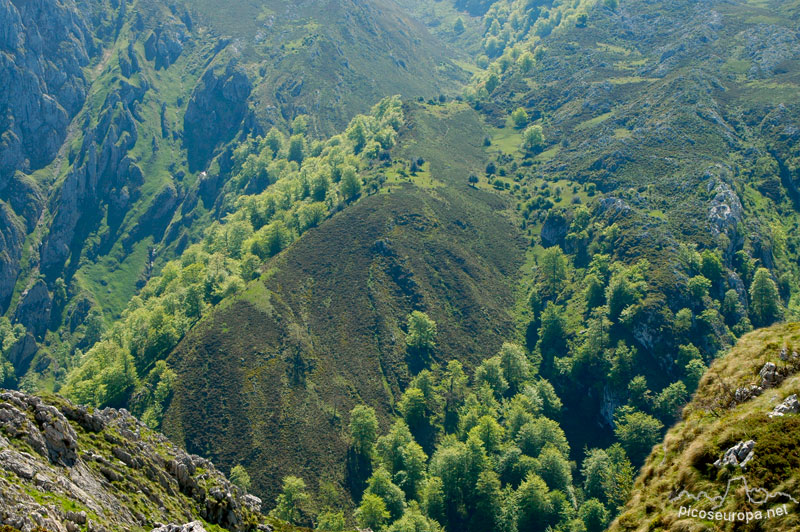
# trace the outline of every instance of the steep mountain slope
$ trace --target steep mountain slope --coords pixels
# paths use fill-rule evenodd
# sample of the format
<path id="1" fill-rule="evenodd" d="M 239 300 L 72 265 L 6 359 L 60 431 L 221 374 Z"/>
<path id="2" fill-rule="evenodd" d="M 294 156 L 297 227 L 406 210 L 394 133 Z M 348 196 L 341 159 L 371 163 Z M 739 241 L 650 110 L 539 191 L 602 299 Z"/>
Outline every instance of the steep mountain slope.
<path id="1" fill-rule="evenodd" d="M 106 319 L 117 317 L 154 271 L 202 235 L 202 228 L 225 214 L 215 201 L 230 173 L 232 149 L 250 133 L 265 134 L 273 125 L 287 132 L 295 116 L 311 113 L 306 126 L 295 125 L 294 133 L 308 132 L 310 138 L 332 133 L 385 95 L 400 92 L 410 97 L 451 92 L 462 73 L 449 59 L 453 54 L 417 22 L 390 2 L 340 2 L 293 4 L 269 2 L 231 6 L 208 1 L 169 5 L 153 0 L 117 4 L 114 8 L 103 2 L 69 1 L 38 11 L 29 2 L 18 8 L 12 1 L 3 3 L 3 79 L 9 90 L 3 92 L 3 161 L 0 176 L 3 245 L 0 307 L 12 323 L 26 328 L 5 335 L 16 375 L 29 388 L 54 386 L 79 351 L 92 346 Z M 198 190 L 202 190 L 203 203 L 197 204 Z M 40 37 L 52 27 L 49 40 Z"/>
<path id="2" fill-rule="evenodd" d="M 11 391 L 0 391 L 0 527 L 4 530 L 45 530 L 52 532 L 83 530 L 151 530 L 163 523 L 185 523 L 201 520 L 209 530 L 270 530 L 260 513 L 261 501 L 234 486 L 207 460 L 188 454 L 171 444 L 164 436 L 151 431 L 125 411 L 87 409 L 56 397 L 41 398 Z"/>
<path id="3" fill-rule="evenodd" d="M 456 32 L 455 11 L 407 2 L 430 23 L 452 24 L 452 43 L 471 38 L 473 77 L 459 98 L 385 99 L 347 125 L 325 102 L 360 103 L 374 93 L 336 88 L 338 77 L 363 90 L 371 57 L 385 91 L 414 69 L 379 36 L 428 50 L 433 38 L 418 26 L 395 31 L 400 11 L 388 2 L 242 3 L 229 12 L 206 0 L 187 11 L 142 3 L 119 39 L 89 98 L 79 123 L 88 125 L 65 150 L 62 178 L 31 241 L 44 243 L 11 298 L 16 327 L 2 321 L 3 350 L 18 370 L 33 367 L 23 386 L 59 386 L 80 401 L 128 407 L 193 451 L 215 458 L 224 468 L 245 464 L 259 494 L 273 500 L 281 476 L 301 474 L 325 501 L 305 508 L 296 522 L 313 523 L 322 510 L 361 505 L 354 517 L 360 525 L 402 531 L 409 520 L 426 529 L 468 530 L 603 527 L 629 495 L 634 465 L 640 465 L 715 358 L 750 329 L 797 317 L 798 235 L 797 188 L 800 148 L 797 107 L 800 1 L 564 1 L 455 2 L 455 6 L 481 14 L 482 38 L 473 19 Z M 419 90 L 438 89 L 451 68 L 420 57 Z M 357 443 L 350 425 L 364 403 L 378 412 L 365 444 Z M 106 332 L 93 305 L 121 316 Z M 320 141 L 321 123 L 341 124 L 342 133 Z M 334 66 L 332 78 L 302 73 L 313 65 Z M 66 379 L 63 367 L 85 348 Z M 287 122 L 305 108 L 312 116 Z M 267 129 L 273 121 L 292 135 Z M 332 41 L 348 42 L 339 54 Z"/>
<path id="4" fill-rule="evenodd" d="M 731 351 L 712 365 L 693 399 L 683 410 L 682 419 L 667 433 L 663 445 L 655 446 L 636 483 L 631 499 L 610 530 L 735 530 L 739 529 L 781 531 L 797 529 L 798 469 L 800 465 L 796 444 L 800 406 L 797 402 L 799 358 L 796 351 L 800 336 L 800 328 L 796 323 L 759 330 L 742 337 Z M 745 451 L 734 457 L 727 450 L 741 444 L 754 444 L 741 446 Z M 726 456 L 730 456 L 728 465 L 714 464 Z"/>
<path id="5" fill-rule="evenodd" d="M 271 499 L 270 479 L 302 471 L 312 483 L 325 478 L 341 480 L 345 473 L 347 442 L 342 433 L 342 414 L 363 401 L 386 414 L 392 411 L 395 395 L 421 366 L 456 359 L 473 366 L 513 334 L 513 289 L 524 254 L 524 245 L 507 219 L 492 210 L 504 207 L 501 200 L 486 192 L 467 190 L 466 184 L 446 181 L 448 173 L 435 162 L 431 163 L 431 175 L 439 176 L 427 190 L 403 183 L 391 186 L 391 192 L 371 195 L 312 231 L 271 264 L 264 280 L 248 287 L 244 295 L 226 303 L 194 328 L 167 361 L 177 374 L 173 398 L 165 417 L 164 430 L 189 448 L 233 465 L 239 462 L 260 473 L 254 475 L 255 484 Z M 409 359 L 404 340 L 405 319 L 411 310 L 425 310 L 436 320 L 440 332 L 433 360 Z M 465 109 L 446 121 L 465 126 L 472 113 Z M 240 429 L 249 434 L 247 446 L 239 446 L 230 438 Z M 452 163 L 451 175 L 463 174 L 464 168 Z M 477 145 L 482 137 L 479 130 L 472 134 Z M 314 438 L 299 437 L 314 432 Z"/>
<path id="6" fill-rule="evenodd" d="M 457 87 L 455 80 L 465 80 L 465 73 L 451 62 L 460 55 L 432 36 L 422 24 L 390 0 L 374 0 L 367 2 L 348 0 L 305 1 L 288 3 L 273 0 L 221 6 L 218 0 L 197 0 L 190 3 L 216 31 L 233 39 L 233 45 L 240 49 L 244 61 L 253 63 L 258 72 L 254 98 L 258 103 L 256 114 L 261 121 L 278 123 L 300 114 L 308 114 L 314 134 L 330 135 L 344 127 L 355 114 L 366 111 L 365 102 L 373 103 L 387 95 L 401 94 L 405 97 L 434 97 L 442 93 L 452 93 Z"/>
<path id="7" fill-rule="evenodd" d="M 588 20 L 580 22 L 580 10 L 525 11 L 524 3 L 500 2 L 486 12 L 486 52 L 496 57 L 465 94 L 481 118 L 464 113 L 451 122 L 438 119 L 460 108 L 456 103 L 413 109 L 399 141 L 402 155 L 441 162 L 412 180 L 415 194 L 443 195 L 455 185 L 462 196 L 473 173 L 475 189 L 490 191 L 512 208 L 506 215 L 536 243 L 526 257 L 540 268 L 521 270 L 517 277 L 525 288 L 505 310 L 519 326 L 517 332 L 503 332 L 476 353 L 441 344 L 443 360 L 452 352 L 472 365 L 494 353 L 502 340 L 524 338 L 530 351 L 544 359 L 542 374 L 554 383 L 569 412 L 562 420 L 575 452 L 590 442 L 612 443 L 621 428 L 641 410 L 654 424 L 672 423 L 675 407 L 696 384 L 696 373 L 736 336 L 778 317 L 748 312 L 757 266 L 769 269 L 785 305 L 795 307 L 796 243 L 791 229 L 797 224 L 791 180 L 780 182 L 774 146 L 796 146 L 792 125 L 797 113 L 789 96 L 796 82 L 797 37 L 787 28 L 797 17 L 797 4 L 780 4 L 784 18 L 764 19 L 765 8 L 742 2 L 698 6 L 675 2 L 624 4 L 616 9 L 586 6 Z M 367 241 L 327 236 L 345 249 L 332 255 L 316 238 L 289 249 L 267 276 L 268 292 L 253 289 L 251 300 L 227 303 L 182 343 L 169 362 L 181 376 L 173 401 L 167 412 L 167 431 L 228 463 L 254 459 L 207 448 L 205 429 L 191 436 L 192 407 L 223 382 L 235 391 L 249 374 L 234 372 L 224 353 L 276 353 L 278 339 L 290 329 L 273 328 L 271 312 L 286 323 L 298 323 L 302 356 L 294 361 L 310 375 L 318 371 L 327 378 L 292 381 L 292 365 L 277 360 L 269 364 L 269 393 L 286 390 L 280 404 L 309 406 L 306 397 L 319 393 L 331 413 L 349 407 L 355 395 L 387 412 L 391 403 L 375 383 L 386 381 L 395 398 L 405 383 L 393 375 L 382 332 L 367 345 L 357 338 L 376 331 L 365 295 L 353 300 L 366 281 L 349 284 L 348 264 L 360 271 L 373 267 L 371 242 L 384 236 L 335 217 L 329 224 L 350 227 Z M 408 310 L 424 309 L 441 325 L 461 290 L 446 281 L 436 286 L 425 271 L 414 270 L 415 283 L 433 288 L 417 307 L 392 303 L 376 330 L 398 328 Z M 312 446 L 316 457 L 332 450 L 339 457 L 308 466 L 309 478 L 319 478 L 320 463 L 342 464 L 344 441 L 324 450 L 316 438 L 301 438 L 287 454 L 298 456 Z M 509 117 L 516 108 L 524 109 L 528 122 L 543 127 L 545 144 L 522 150 L 523 133 Z M 215 411 L 238 423 L 252 398 L 233 404 L 228 393 L 221 395 Z M 317 290 L 365 320 L 363 333 L 348 321 L 350 313 L 315 303 Z M 556 248 L 570 266 L 554 280 L 545 268 Z M 344 383 L 333 386 L 327 376 L 352 372 L 355 392 Z M 443 227 L 436 209 L 425 213 L 424 227 Z M 251 344 L 242 334 L 265 323 L 264 335 Z M 364 204 L 382 212 L 395 207 L 368 198 Z M 474 227 L 498 227 L 496 220 L 470 220 Z M 257 299 L 270 299 L 268 310 L 251 311 Z M 360 376 L 364 361 L 373 360 L 368 380 Z M 491 39 L 494 31 L 507 41 L 499 51 Z M 229 369 L 205 370 L 209 357 Z M 562 338 L 547 336 L 555 318 Z M 413 265 L 423 249 L 406 250 Z M 316 253 L 299 265 L 293 255 Z M 207 382 L 208 392 L 194 390 L 196 381 Z M 718 50 L 733 50 L 733 58 L 721 59 Z M 265 398 L 255 409 L 266 420 Z M 629 449 L 636 461 L 644 459 L 632 444 Z M 395 185 L 386 185 L 390 198 L 399 194 Z M 318 284 L 333 273 L 339 282 Z M 318 405 L 311 417 L 320 419 L 324 408 Z M 324 332 L 337 322 L 336 334 Z M 296 425 L 285 433 L 304 432 Z M 521 12 L 530 22 L 519 24 Z"/>

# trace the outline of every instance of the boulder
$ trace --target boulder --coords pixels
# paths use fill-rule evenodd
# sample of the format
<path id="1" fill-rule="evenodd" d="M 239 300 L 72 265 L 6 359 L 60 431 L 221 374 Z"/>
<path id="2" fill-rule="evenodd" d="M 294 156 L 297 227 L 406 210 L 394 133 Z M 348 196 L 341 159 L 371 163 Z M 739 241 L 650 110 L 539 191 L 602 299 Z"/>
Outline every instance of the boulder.
<path id="1" fill-rule="evenodd" d="M 762 387 L 765 388 L 773 387 L 777 385 L 781 382 L 782 378 L 775 364 L 771 362 L 767 362 L 762 368 L 759 373 L 759 375 L 762 379 Z"/>
<path id="2" fill-rule="evenodd" d="M 788 414 L 793 414 L 800 413 L 800 403 L 796 394 L 793 394 L 788 397 L 773 409 L 768 415 L 770 418 L 777 417 L 781 417 Z"/>
<path id="3" fill-rule="evenodd" d="M 754 384 L 749 386 L 741 387 L 736 389 L 734 393 L 734 399 L 737 404 L 743 403 L 754 397 L 758 396 L 763 392 L 763 388 Z"/>
<path id="4" fill-rule="evenodd" d="M 721 458 L 714 462 L 714 467 L 721 468 L 730 465 L 735 467 L 744 468 L 754 457 L 754 451 L 755 443 L 752 439 L 745 442 L 740 442 L 736 445 L 728 449 Z"/>

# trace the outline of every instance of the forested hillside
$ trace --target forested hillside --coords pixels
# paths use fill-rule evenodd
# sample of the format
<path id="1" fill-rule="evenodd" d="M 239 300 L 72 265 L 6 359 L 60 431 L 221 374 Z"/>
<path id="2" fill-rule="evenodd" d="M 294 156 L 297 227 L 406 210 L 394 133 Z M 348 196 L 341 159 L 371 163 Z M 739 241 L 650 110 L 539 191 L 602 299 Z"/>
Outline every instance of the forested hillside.
<path id="1" fill-rule="evenodd" d="M 75 29 L 68 35 L 77 101 L 71 108 L 53 95 L 65 112 L 50 136 L 58 146 L 37 159 L 21 140 L 3 178 L 8 296 L 1 331 L 0 379 L 8 386 L 56 391 L 80 403 L 127 408 L 192 452 L 245 474 L 279 519 L 328 531 L 356 525 L 376 530 L 604 530 L 630 499 L 637 470 L 681 413 L 714 361 L 755 328 L 798 319 L 800 177 L 800 1 L 581 0 L 495 1 L 247 2 L 225 10 L 207 0 L 176 6 L 141 0 L 134 4 L 64 3 Z M 19 65 L 29 53 L 44 55 L 29 36 L 1 43 Z M 27 35 L 46 23 L 7 4 L 8 20 Z M 8 123 L 8 142 L 35 134 Z M 635 504 L 614 525 L 633 526 Z"/>
<path id="2" fill-rule="evenodd" d="M 461 55 L 441 46 L 423 25 L 391 4 L 331 2 L 294 9 L 281 2 L 246 3 L 220 9 L 221 3 L 207 1 L 168 5 L 157 0 L 119 2 L 71 1 L 41 4 L 3 2 L 3 84 L 3 157 L 0 179 L 3 207 L 3 267 L 0 282 L 0 308 L 10 322 L 2 322 L 4 354 L 15 370 L 5 369 L 1 379 L 31 389 L 57 389 L 70 366 L 93 344 L 157 271 L 203 237 L 206 228 L 228 215 L 234 204 L 225 185 L 239 168 L 232 168 L 233 151 L 253 137 L 266 138 L 274 127 L 285 136 L 300 135 L 309 142 L 325 140 L 382 99 L 403 91 L 407 97 L 453 91 L 466 74 L 450 60 Z M 251 183 L 248 193 L 260 192 L 269 182 Z"/>

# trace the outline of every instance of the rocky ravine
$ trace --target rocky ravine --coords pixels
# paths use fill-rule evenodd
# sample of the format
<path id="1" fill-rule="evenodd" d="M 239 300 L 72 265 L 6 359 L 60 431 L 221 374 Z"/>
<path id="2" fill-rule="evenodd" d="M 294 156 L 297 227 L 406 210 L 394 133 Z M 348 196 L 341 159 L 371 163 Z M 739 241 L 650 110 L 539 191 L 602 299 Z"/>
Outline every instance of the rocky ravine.
<path id="1" fill-rule="evenodd" d="M 0 530 L 5 525 L 24 532 L 45 530 L 51 532 L 99 531 L 204 530 L 204 524 L 214 524 L 232 531 L 272 530 L 261 514 L 261 500 L 235 487 L 207 460 L 187 453 L 172 444 L 162 435 L 154 432 L 124 410 L 91 410 L 54 396 L 42 398 L 14 391 L 0 390 Z"/>

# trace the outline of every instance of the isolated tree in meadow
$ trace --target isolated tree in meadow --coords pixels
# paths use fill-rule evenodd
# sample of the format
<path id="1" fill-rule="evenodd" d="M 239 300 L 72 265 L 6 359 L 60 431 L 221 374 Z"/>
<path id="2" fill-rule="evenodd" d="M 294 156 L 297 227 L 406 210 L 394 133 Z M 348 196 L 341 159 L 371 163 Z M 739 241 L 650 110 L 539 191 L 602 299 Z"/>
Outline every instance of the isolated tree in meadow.
<path id="1" fill-rule="evenodd" d="M 537 124 L 530 126 L 524 131 L 522 147 L 529 152 L 539 149 L 545 144 L 545 137 L 541 125 Z"/>
<path id="2" fill-rule="evenodd" d="M 378 420 L 374 409 L 366 405 L 357 405 L 351 410 L 349 428 L 354 450 L 362 456 L 371 457 L 377 439 L 378 427 Z"/>
<path id="3" fill-rule="evenodd" d="M 454 25 L 453 29 L 456 34 L 460 34 L 464 32 L 465 28 L 463 20 L 460 16 L 455 22 Z"/>
<path id="4" fill-rule="evenodd" d="M 436 346 L 437 326 L 435 322 L 426 313 L 419 311 L 414 311 L 408 316 L 407 323 L 407 327 L 406 344 L 412 348 L 421 351 L 430 351 Z"/>
<path id="5" fill-rule="evenodd" d="M 527 125 L 529 118 L 528 114 L 523 107 L 518 107 L 511 115 L 511 117 L 515 127 L 518 129 L 520 129 Z"/>
<path id="6" fill-rule="evenodd" d="M 769 325 L 780 319 L 782 314 L 780 304 L 780 298 L 777 286 L 772 279 L 769 271 L 765 268 L 759 268 L 755 274 L 750 289 L 750 304 L 749 313 L 752 323 L 757 327 L 761 327 Z"/>

